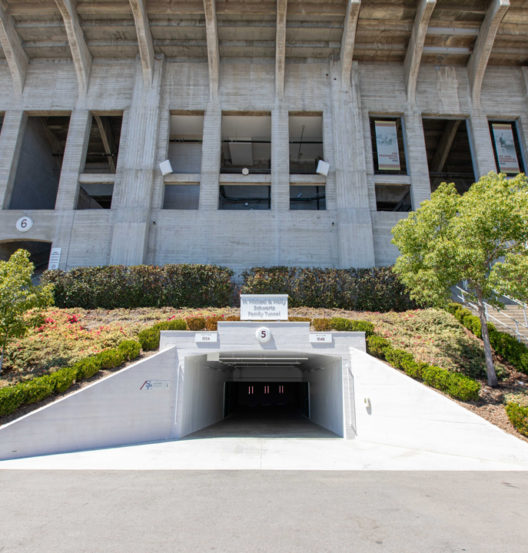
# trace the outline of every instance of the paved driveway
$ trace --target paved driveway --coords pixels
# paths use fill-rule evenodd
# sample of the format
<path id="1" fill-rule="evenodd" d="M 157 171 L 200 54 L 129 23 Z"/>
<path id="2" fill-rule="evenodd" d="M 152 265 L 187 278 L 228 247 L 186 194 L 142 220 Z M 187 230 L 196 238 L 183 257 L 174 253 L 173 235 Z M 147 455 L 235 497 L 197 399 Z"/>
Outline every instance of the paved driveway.
<path id="1" fill-rule="evenodd" d="M 375 553 L 525 553 L 528 549 L 528 526 L 525 521 L 528 502 L 528 472 L 437 472 L 177 471 L 0 471 L 1 508 L 0 525 L 0 551 L 7 553 L 141 553 L 171 552 Z"/>

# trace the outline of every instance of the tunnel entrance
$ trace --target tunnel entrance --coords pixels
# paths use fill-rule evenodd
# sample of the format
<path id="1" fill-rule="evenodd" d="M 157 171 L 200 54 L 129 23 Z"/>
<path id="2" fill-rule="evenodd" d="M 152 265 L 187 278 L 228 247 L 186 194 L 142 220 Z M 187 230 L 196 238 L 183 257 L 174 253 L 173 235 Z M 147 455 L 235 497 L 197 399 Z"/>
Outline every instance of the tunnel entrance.
<path id="1" fill-rule="evenodd" d="M 298 414 L 309 418 L 309 400 L 308 383 L 304 382 L 225 382 L 224 416 L 235 414 L 258 414 L 267 415 Z"/>

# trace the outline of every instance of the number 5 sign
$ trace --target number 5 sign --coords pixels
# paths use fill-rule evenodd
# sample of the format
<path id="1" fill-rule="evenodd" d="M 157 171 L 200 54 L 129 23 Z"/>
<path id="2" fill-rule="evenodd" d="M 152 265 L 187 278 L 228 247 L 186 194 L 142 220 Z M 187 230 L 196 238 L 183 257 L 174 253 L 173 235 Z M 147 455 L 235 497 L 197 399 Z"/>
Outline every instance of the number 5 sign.
<path id="1" fill-rule="evenodd" d="M 262 343 L 268 343 L 271 338 L 271 331 L 266 327 L 259 327 L 256 331 L 256 338 Z"/>
<path id="2" fill-rule="evenodd" d="M 32 228 L 33 224 L 33 223 L 32 219 L 26 216 L 24 216 L 17 220 L 16 225 L 16 229 L 20 232 L 26 232 Z"/>

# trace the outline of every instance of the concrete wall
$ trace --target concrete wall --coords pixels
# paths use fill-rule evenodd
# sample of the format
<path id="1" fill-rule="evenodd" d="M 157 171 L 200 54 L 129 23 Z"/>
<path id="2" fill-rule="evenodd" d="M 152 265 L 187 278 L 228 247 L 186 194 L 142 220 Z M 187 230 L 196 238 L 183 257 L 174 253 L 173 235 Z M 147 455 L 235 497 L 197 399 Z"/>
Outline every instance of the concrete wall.
<path id="1" fill-rule="evenodd" d="M 178 409 L 175 424 L 175 437 L 182 437 L 221 420 L 224 416 L 223 409 L 225 373 L 206 366 L 205 355 L 187 356 L 179 370 L 177 400 Z"/>
<path id="2" fill-rule="evenodd" d="M 310 419 L 315 423 L 331 431 L 340 436 L 344 436 L 343 387 L 343 377 L 342 372 L 341 359 L 337 360 L 327 360 L 320 370 L 311 371 L 308 375 L 310 398 Z"/>
<path id="3" fill-rule="evenodd" d="M 173 428 L 176 379 L 174 367 L 174 354 L 170 349 L 131 365 L 125 369 L 61 399 L 26 415 L 0 428 L 0 459 L 21 457 L 122 445 L 126 444 L 169 439 Z M 151 381 L 154 385 L 150 388 L 145 381 Z M 156 383 L 164 383 L 160 388 Z"/>
<path id="4" fill-rule="evenodd" d="M 237 59 L 221 59 L 219 95 L 213 103 L 210 99 L 207 62 L 157 61 L 152 87 L 145 89 L 139 60 L 94 60 L 86 96 L 78 97 L 75 70 L 70 62 L 31 60 L 22 97 L 11 94 L 12 81 L 6 66 L 0 67 L 0 112 L 5 113 L 0 139 L 0 205 L 11 197 L 26 113 L 71 113 L 71 122 L 55 210 L 15 210 L 0 217 L 0 241 L 19 237 L 13 225 L 22 214 L 33 217 L 35 225 L 26 238 L 52 241 L 54 247 L 62 247 L 61 267 L 115 263 L 159 263 L 200 262 L 228 264 L 239 270 L 255 265 L 348 266 L 386 265 L 393 262 L 398 252 L 390 243 L 393 222 L 405 215 L 376 211 L 375 184 L 410 184 L 414 208 L 429 197 L 429 181 L 421 121 L 422 116 L 467 118 L 476 172 L 479 176 L 495 168 L 487 117 L 518 119 L 523 151 L 528 130 L 528 106 L 523 72 L 521 68 L 489 66 L 485 75 L 480 106 L 472 106 L 466 68 L 423 65 L 420 69 L 415 103 L 408 105 L 401 64 L 354 64 L 351 90 L 345 93 L 337 86 L 339 66 L 327 61 L 286 64 L 284 98 L 274 97 L 274 62 L 262 59 L 252 63 Z M 272 139 L 271 210 L 264 212 L 218 212 L 218 198 L 222 111 L 271 112 Z M 331 168 L 325 182 L 327 211 L 318 212 L 289 211 L 289 176 L 288 113 L 307 111 L 323 113 L 324 156 Z M 112 208 L 101 227 L 100 209 L 79 218 L 75 210 L 89 127 L 90 111 L 113 111 L 123 112 L 123 126 Z M 199 210 L 163 210 L 164 180 L 157 167 L 159 162 L 173 154 L 169 143 L 170 112 L 195 110 L 204 113 Z M 374 175 L 369 115 L 402 116 L 408 172 L 407 176 Z M 176 166 L 184 183 L 189 166 Z"/>

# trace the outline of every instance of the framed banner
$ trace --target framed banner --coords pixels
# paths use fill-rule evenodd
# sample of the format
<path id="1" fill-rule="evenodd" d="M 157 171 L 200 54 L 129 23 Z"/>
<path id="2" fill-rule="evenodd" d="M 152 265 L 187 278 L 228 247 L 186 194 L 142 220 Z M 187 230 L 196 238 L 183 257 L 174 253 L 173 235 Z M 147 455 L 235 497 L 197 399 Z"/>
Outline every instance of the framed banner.
<path id="1" fill-rule="evenodd" d="M 398 134 L 396 121 L 390 120 L 375 120 L 374 123 L 376 139 L 376 144 L 378 167 L 379 171 L 401 171 L 398 140 Z"/>
<path id="2" fill-rule="evenodd" d="M 491 124 L 493 139 L 498 167 L 498 171 L 509 174 L 516 174 L 520 172 L 520 166 L 517 153 L 514 131 L 514 123 L 502 123 L 492 122 Z"/>

